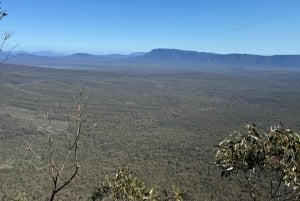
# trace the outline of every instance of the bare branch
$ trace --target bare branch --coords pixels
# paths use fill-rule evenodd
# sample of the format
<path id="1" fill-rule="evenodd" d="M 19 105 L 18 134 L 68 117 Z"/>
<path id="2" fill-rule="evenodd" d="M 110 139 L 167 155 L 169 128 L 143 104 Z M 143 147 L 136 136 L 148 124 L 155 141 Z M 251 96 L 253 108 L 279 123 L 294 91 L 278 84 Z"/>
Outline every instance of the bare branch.
<path id="1" fill-rule="evenodd" d="M 65 153 L 56 150 L 54 146 L 56 141 L 55 138 L 58 134 L 53 133 L 53 124 L 54 122 L 52 117 L 53 113 L 53 110 L 47 113 L 45 117 L 47 120 L 47 124 L 43 127 L 38 128 L 39 131 L 47 136 L 47 147 L 45 156 L 41 155 L 35 151 L 32 147 L 32 143 L 26 143 L 25 149 L 35 158 L 41 161 L 45 164 L 41 166 L 35 166 L 39 170 L 48 169 L 51 173 L 52 183 L 52 187 L 51 194 L 49 199 L 50 201 L 54 200 L 55 196 L 62 190 L 75 178 L 78 173 L 80 167 L 78 157 L 78 142 L 82 133 L 83 113 L 84 108 L 85 110 L 85 104 L 82 102 L 86 100 L 86 98 L 82 92 L 80 92 L 80 96 L 75 109 L 75 115 L 71 116 L 70 121 L 73 121 L 74 123 L 69 122 L 69 124 L 75 126 L 74 133 L 75 134 L 71 134 L 72 130 L 62 129 L 60 133 L 64 133 L 67 130 L 66 136 L 67 140 L 67 148 Z M 71 172 L 71 175 L 67 176 L 66 180 L 62 180 L 63 175 L 65 175 L 65 172 Z M 61 158 L 61 162 L 59 162 L 59 157 L 63 153 L 63 157 Z M 69 167 L 70 164 L 73 168 L 66 170 L 66 167 Z M 54 157 L 55 154 L 58 157 Z"/>
<path id="2" fill-rule="evenodd" d="M 284 174 L 283 172 L 279 172 L 278 178 L 276 178 L 277 183 L 277 187 L 276 185 L 274 192 L 273 189 L 273 182 L 274 184 L 272 177 L 271 175 L 271 196 L 269 200 L 270 200 L 281 197 L 282 196 L 284 195 L 278 195 L 280 188 L 283 182 Z M 275 175 L 277 173 L 276 171 Z"/>
<path id="3" fill-rule="evenodd" d="M 74 179 L 77 174 L 80 167 L 78 165 L 75 169 L 75 170 L 71 177 L 63 183 L 60 187 L 55 190 L 56 194 L 57 193 L 60 191 L 66 186 Z"/>
<path id="4" fill-rule="evenodd" d="M 44 160 L 44 157 L 42 157 L 33 150 L 31 146 L 33 144 L 28 142 L 27 143 L 25 150 L 30 152 L 35 158 L 39 159 Z"/>
<path id="5" fill-rule="evenodd" d="M 8 43 L 8 40 L 12 37 L 13 33 L 14 32 L 8 31 L 6 31 L 1 34 L 0 45 L 0 53 L 1 53 L 5 52 L 5 56 L 0 62 L 5 62 L 10 58 L 11 54 L 13 51 L 18 45 L 15 45 L 11 47 L 10 46 Z M 1 9 L 1 6 L 0 9 L 0 21 L 6 16 L 8 15 L 6 11 Z M 1 5 L 1 0 L 0 3 Z"/>
<path id="6" fill-rule="evenodd" d="M 0 49 L 0 53 L 5 52 L 5 56 L 1 61 L 1 62 L 5 62 L 10 58 L 12 51 L 19 45 L 15 45 L 11 47 L 9 47 L 10 45 L 8 44 L 8 40 L 12 37 L 13 33 L 11 32 L 7 32 L 7 31 L 1 34 Z"/>

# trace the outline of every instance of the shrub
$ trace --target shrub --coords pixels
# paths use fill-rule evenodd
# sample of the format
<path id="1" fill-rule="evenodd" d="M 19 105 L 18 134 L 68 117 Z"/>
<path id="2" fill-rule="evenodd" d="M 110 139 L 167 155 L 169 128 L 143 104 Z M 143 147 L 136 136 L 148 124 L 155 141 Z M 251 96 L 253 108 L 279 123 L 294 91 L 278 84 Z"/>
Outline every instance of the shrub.
<path id="1" fill-rule="evenodd" d="M 102 200 L 107 199 L 105 200 L 124 201 L 147 201 L 145 200 L 154 201 L 182 201 L 183 199 L 182 197 L 183 195 L 179 189 L 174 187 L 172 192 L 168 192 L 165 190 L 161 191 L 157 188 L 150 188 L 145 185 L 143 181 L 133 176 L 131 172 L 128 167 L 123 167 L 118 170 L 115 176 L 107 176 L 104 182 L 100 184 L 97 188 L 97 190 L 93 193 L 92 198 L 93 201 Z"/>
<path id="2" fill-rule="evenodd" d="M 222 169 L 221 176 L 229 176 L 233 172 L 239 173 L 240 172 L 244 173 L 249 189 L 251 200 L 257 200 L 257 193 L 256 189 L 258 180 L 262 177 L 268 178 L 271 180 L 268 195 L 269 199 L 279 200 L 284 197 L 290 200 L 297 200 L 299 192 L 298 189 L 300 185 L 300 136 L 292 130 L 281 126 L 273 127 L 268 131 L 259 131 L 254 124 L 246 126 L 246 132 L 233 132 L 228 135 L 230 136 L 220 142 L 215 157 L 215 164 Z M 281 184 L 285 184 L 288 188 L 282 186 Z"/>

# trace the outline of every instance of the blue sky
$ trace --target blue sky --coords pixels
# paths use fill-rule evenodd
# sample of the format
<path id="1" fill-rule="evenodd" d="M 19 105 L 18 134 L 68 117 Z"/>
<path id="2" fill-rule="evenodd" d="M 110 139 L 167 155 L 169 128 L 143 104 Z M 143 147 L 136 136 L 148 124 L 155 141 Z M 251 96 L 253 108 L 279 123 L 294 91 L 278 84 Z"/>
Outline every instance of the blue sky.
<path id="1" fill-rule="evenodd" d="M 14 37 L 10 40 L 10 44 L 20 44 L 17 49 L 31 51 L 47 50 L 66 53 L 85 52 L 96 54 L 123 53 L 146 51 L 156 48 L 172 48 L 221 53 L 246 53 L 270 55 L 275 54 L 300 54 L 300 0 L 294 0 L 84 0 L 2 0 L 2 7 L 10 14 L 0 22 L 0 31 L 9 30 L 14 32 Z"/>

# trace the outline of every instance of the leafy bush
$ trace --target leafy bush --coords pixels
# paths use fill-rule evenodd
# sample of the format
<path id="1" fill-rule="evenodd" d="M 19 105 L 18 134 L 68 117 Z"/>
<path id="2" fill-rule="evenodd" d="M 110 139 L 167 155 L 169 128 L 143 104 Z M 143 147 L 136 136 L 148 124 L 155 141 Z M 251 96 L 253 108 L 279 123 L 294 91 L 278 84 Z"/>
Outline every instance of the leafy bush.
<path id="1" fill-rule="evenodd" d="M 300 182 L 300 136 L 292 130 L 281 126 L 273 127 L 268 131 L 259 131 L 254 124 L 247 126 L 247 131 L 243 133 L 239 132 L 234 132 L 229 134 L 229 138 L 222 140 L 217 147 L 218 147 L 215 157 L 215 164 L 222 169 L 221 176 L 228 176 L 233 172 L 243 172 L 247 181 L 250 192 L 250 196 L 252 200 L 256 200 L 256 182 L 262 177 L 270 178 L 271 179 L 268 199 L 273 200 L 271 199 L 281 200 L 278 198 L 288 197 L 289 200 L 298 199 L 299 190 Z M 280 186 L 283 182 L 288 188 Z M 268 177 L 265 175 L 271 175 Z"/>
<path id="2" fill-rule="evenodd" d="M 156 188 L 152 188 L 146 187 L 144 183 L 139 179 L 134 177 L 128 167 L 123 167 L 118 170 L 115 176 L 107 176 L 104 182 L 99 185 L 96 190 L 92 196 L 92 201 L 107 199 L 105 200 L 124 201 L 147 201 L 145 200 L 154 201 L 182 201 L 183 199 L 182 197 L 183 195 L 178 188 L 173 187 L 173 192 L 167 192 L 166 190 L 160 191 Z"/>

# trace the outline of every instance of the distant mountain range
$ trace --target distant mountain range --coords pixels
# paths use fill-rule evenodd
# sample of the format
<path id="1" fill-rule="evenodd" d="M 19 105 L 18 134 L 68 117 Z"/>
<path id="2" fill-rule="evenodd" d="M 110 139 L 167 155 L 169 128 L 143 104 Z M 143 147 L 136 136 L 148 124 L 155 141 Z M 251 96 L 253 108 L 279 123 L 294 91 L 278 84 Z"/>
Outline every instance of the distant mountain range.
<path id="1" fill-rule="evenodd" d="M 102 55 L 94 55 L 86 53 L 78 53 L 70 55 L 65 55 L 49 52 L 48 51 L 33 53 L 29 53 L 21 52 L 17 55 L 13 55 L 8 61 L 8 63 L 16 64 L 33 65 L 54 67 L 58 67 L 62 68 L 66 67 L 71 68 L 97 68 L 98 65 L 116 65 L 121 66 L 122 64 L 127 65 L 133 65 L 142 67 L 145 66 L 154 65 L 164 67 L 189 68 L 222 67 L 220 68 L 296 68 L 300 68 L 300 55 L 281 55 L 267 56 L 247 54 L 221 54 L 201 52 L 180 50 L 176 49 L 155 49 L 146 53 L 142 52 L 134 53 L 127 55 L 118 54 Z"/>
<path id="2" fill-rule="evenodd" d="M 296 68 L 300 68 L 300 55 L 282 55 L 266 56 L 246 54 L 222 54 L 210 53 L 191 51 L 186 51 L 174 49 L 155 49 L 144 55 L 139 58 L 144 62 L 164 63 L 169 64 L 180 65 L 184 64 L 203 65 L 207 64 L 228 67 L 264 67 L 262 66 L 269 67 Z"/>

